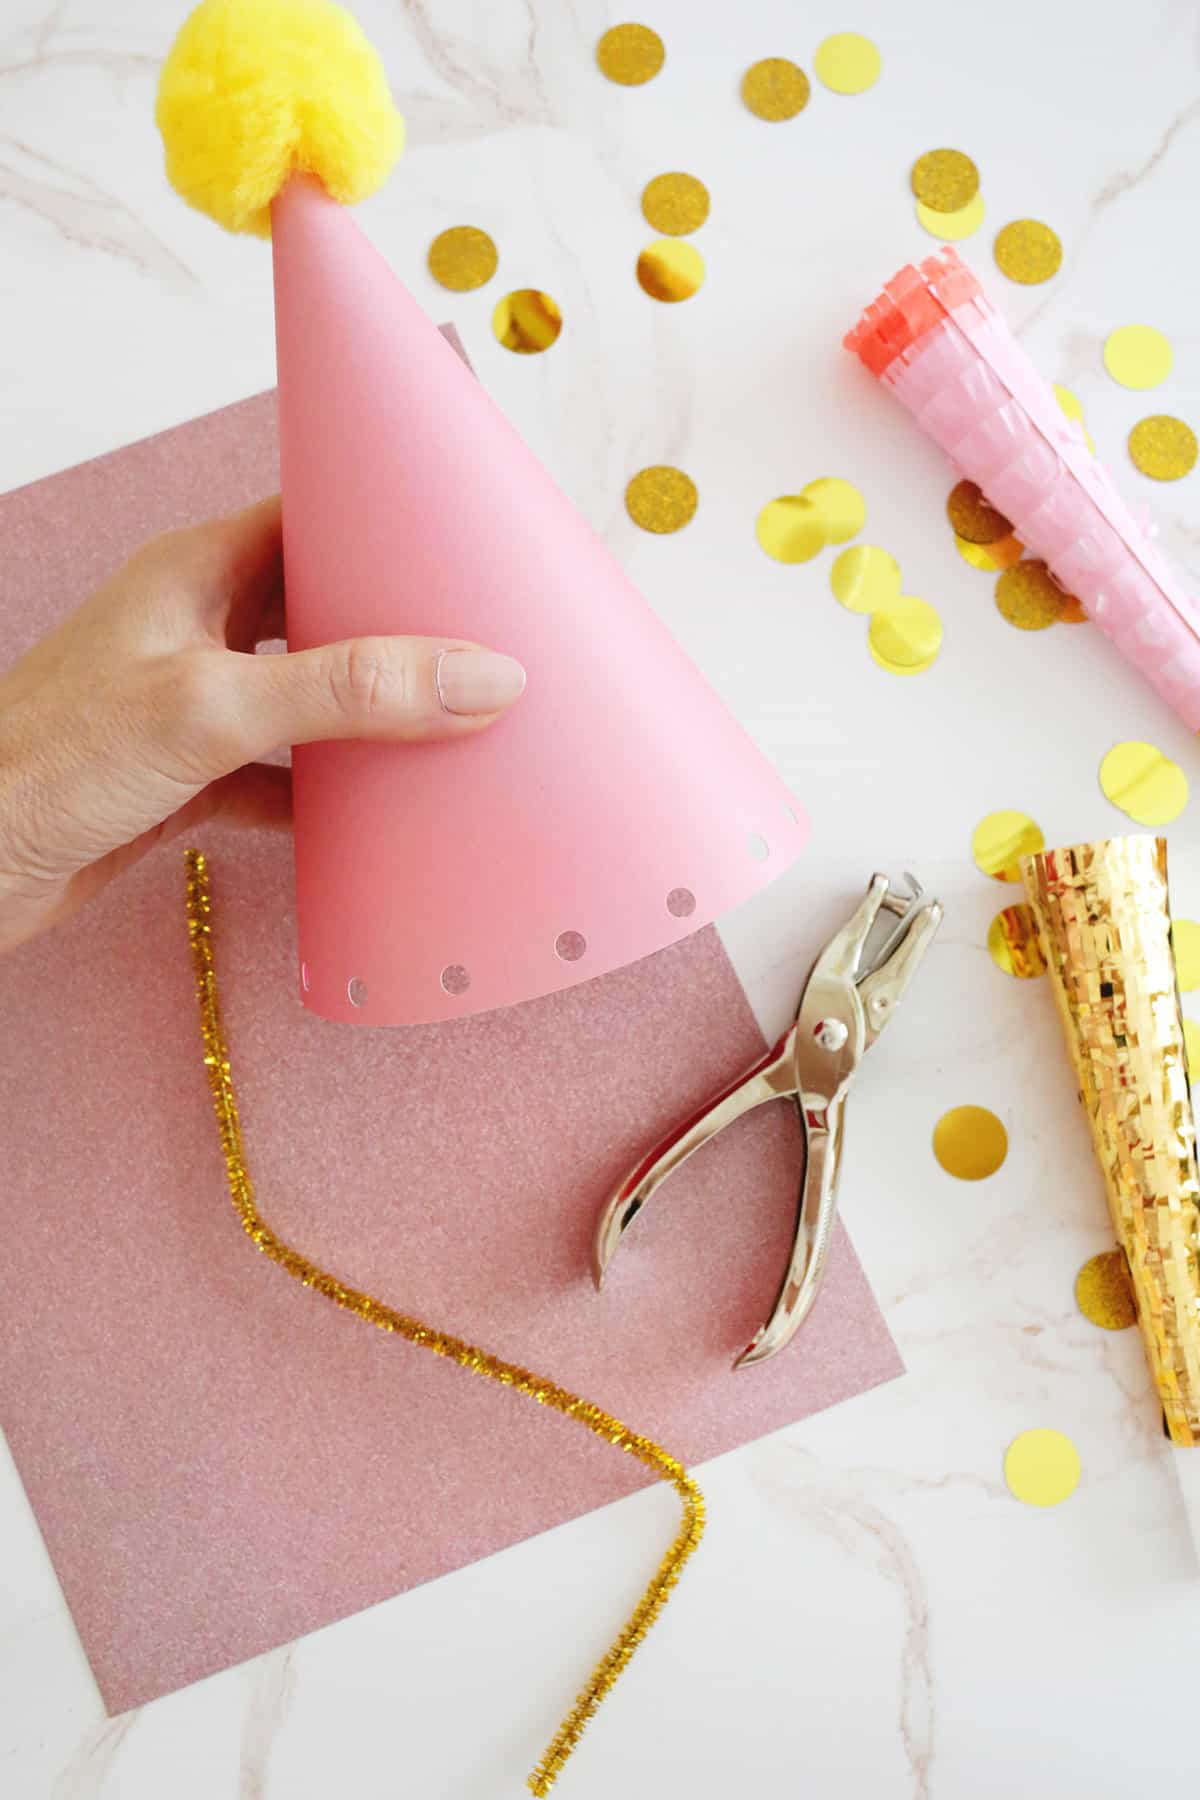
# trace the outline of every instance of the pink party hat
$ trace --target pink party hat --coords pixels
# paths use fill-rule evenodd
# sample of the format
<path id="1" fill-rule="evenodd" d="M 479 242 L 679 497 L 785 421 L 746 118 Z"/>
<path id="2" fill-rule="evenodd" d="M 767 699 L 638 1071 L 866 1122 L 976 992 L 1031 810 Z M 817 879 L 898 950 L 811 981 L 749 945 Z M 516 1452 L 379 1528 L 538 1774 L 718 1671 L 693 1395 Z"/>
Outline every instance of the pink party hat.
<path id="1" fill-rule="evenodd" d="M 379 185 L 401 136 L 379 63 L 347 13 L 318 0 L 206 0 L 186 24 L 164 70 L 158 114 L 176 187 L 230 226 L 273 235 L 288 644 L 295 650 L 364 634 L 409 634 L 480 642 L 519 658 L 529 674 L 523 699 L 485 733 L 434 746 L 339 741 L 296 748 L 294 764 L 300 981 L 305 1005 L 327 1018 L 390 1025 L 433 1021 L 520 1002 L 598 976 L 656 951 L 716 918 L 777 876 L 802 849 L 807 827 L 793 798 L 602 545 L 341 205 Z"/>

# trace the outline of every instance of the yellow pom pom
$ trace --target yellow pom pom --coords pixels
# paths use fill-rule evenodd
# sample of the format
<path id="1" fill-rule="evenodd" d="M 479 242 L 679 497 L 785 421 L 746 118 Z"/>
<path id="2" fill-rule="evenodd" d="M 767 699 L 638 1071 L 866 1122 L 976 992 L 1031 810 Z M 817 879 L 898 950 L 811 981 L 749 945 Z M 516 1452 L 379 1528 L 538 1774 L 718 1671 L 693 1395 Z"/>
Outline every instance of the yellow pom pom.
<path id="1" fill-rule="evenodd" d="M 333 198 L 351 205 L 382 185 L 404 145 L 404 124 L 393 104 L 381 60 L 350 13 L 330 0 L 203 0 L 183 25 L 164 65 L 158 89 L 156 120 L 165 144 L 167 177 L 184 199 L 229 229 L 270 236 L 270 203 L 295 170 L 316 175 Z"/>

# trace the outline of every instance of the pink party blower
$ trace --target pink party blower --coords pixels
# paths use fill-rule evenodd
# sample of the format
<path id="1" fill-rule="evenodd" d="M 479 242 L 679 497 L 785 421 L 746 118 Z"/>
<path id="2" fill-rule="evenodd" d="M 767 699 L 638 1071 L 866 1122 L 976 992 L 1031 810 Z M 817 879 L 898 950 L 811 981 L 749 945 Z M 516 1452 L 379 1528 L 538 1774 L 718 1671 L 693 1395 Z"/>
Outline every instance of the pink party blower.
<path id="1" fill-rule="evenodd" d="M 1020 541 L 1036 554 L 1129 661 L 1136 665 L 1192 731 L 1200 730 L 1200 611 L 1087 447 L 1081 424 L 1065 419 L 1054 395 L 956 252 L 945 247 L 940 254 L 898 272 L 843 342 L 897 397 L 945 452 L 961 475 L 977 484 L 992 505 L 1010 520 Z"/>
<path id="2" fill-rule="evenodd" d="M 486 733 L 434 746 L 344 742 L 297 747 L 294 757 L 296 865 L 301 986 L 305 1005 L 329 1019 L 391 1025 L 438 1021 L 530 999 L 617 969 L 705 925 L 778 875 L 802 849 L 807 829 L 793 798 L 594 535 L 340 204 L 363 198 L 386 179 L 404 135 L 378 58 L 349 14 L 323 0 L 205 0 L 184 25 L 163 71 L 157 114 L 173 185 L 226 227 L 273 236 L 288 646 L 298 650 L 367 633 L 472 640 L 519 658 L 529 674 L 523 699 Z"/>

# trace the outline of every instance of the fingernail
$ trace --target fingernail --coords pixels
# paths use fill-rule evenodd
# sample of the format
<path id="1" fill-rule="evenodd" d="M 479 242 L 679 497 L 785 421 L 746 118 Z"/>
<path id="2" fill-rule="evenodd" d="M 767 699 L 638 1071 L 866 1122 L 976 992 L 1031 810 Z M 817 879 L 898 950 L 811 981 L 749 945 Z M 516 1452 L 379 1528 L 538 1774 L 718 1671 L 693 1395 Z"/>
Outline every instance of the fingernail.
<path id="1" fill-rule="evenodd" d="M 520 696 L 526 684 L 526 672 L 518 661 L 508 656 L 484 650 L 442 650 L 435 663 L 435 684 L 442 708 L 450 714 L 479 716 L 495 713 L 508 706 Z"/>

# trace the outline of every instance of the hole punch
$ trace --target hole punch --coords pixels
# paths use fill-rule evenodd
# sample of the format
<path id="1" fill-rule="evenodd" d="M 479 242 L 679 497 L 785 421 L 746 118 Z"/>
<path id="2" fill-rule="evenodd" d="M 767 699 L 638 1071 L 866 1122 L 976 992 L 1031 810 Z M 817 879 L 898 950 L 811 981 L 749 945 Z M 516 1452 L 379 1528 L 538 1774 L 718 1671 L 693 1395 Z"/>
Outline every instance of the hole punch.
<path id="1" fill-rule="evenodd" d="M 673 917 L 682 919 L 691 916 L 696 908 L 696 899 L 694 893 L 686 887 L 676 887 L 669 892 L 666 899 L 667 910 Z"/>
<path id="2" fill-rule="evenodd" d="M 464 965 L 449 965 L 443 969 L 440 979 L 443 990 L 452 997 L 460 997 L 468 991 L 471 981 L 470 972 Z"/>
<path id="3" fill-rule="evenodd" d="M 561 933 L 555 941 L 555 954 L 561 960 L 569 963 L 579 961 L 587 951 L 587 940 L 579 931 L 569 930 Z"/>
<path id="4" fill-rule="evenodd" d="M 347 983 L 347 993 L 351 1004 L 356 1007 L 363 1007 L 367 1003 L 368 991 L 366 980 L 355 976 Z"/>

